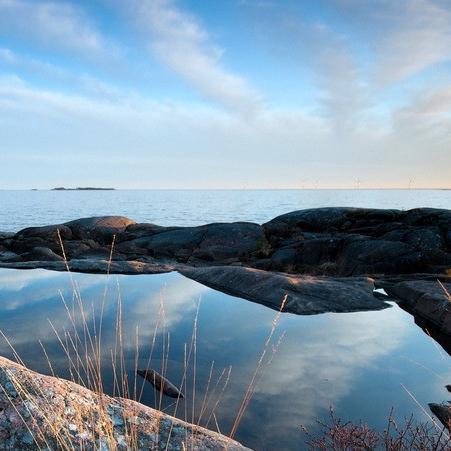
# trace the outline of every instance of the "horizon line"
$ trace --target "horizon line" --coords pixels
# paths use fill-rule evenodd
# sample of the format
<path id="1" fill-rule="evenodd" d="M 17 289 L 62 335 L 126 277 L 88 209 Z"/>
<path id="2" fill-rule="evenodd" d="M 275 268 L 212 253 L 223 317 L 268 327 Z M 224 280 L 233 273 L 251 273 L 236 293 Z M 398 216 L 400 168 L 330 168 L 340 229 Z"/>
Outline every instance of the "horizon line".
<path id="1" fill-rule="evenodd" d="M 247 187 L 225 188 L 125 188 L 110 188 L 106 189 L 101 187 L 88 189 L 67 188 L 63 190 L 57 190 L 53 188 L 0 188 L 0 191 L 52 191 L 56 192 L 75 191 L 318 191 L 322 190 L 326 191 L 339 190 L 361 191 L 378 190 L 395 190 L 414 191 L 427 190 L 446 191 L 451 190 L 451 186 L 449 187 Z"/>

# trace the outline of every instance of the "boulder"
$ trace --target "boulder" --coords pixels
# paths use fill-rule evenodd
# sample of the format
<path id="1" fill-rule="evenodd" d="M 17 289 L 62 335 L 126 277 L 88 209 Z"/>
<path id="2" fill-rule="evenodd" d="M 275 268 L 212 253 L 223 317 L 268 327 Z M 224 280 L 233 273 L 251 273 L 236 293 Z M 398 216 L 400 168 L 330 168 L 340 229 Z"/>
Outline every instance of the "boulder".
<path id="1" fill-rule="evenodd" d="M 198 247 L 194 251 L 192 255 L 193 258 L 209 261 L 223 261 L 229 259 L 248 260 L 252 258 L 266 255 L 269 250 L 269 244 L 266 239 L 264 229 L 260 226 L 256 224 L 244 222 L 237 222 L 235 223 L 214 223 L 201 227 L 204 233 Z"/>
<path id="2" fill-rule="evenodd" d="M 86 450 L 109 449 L 125 450 L 132 449 L 165 449 L 169 450 L 196 449 L 221 451 L 225 449 L 236 451 L 249 449 L 237 442 L 220 434 L 181 420 L 132 400 L 112 397 L 94 392 L 69 381 L 36 373 L 0 356 L 0 437 L 1 449 L 20 450 L 51 449 L 82 449 Z"/>
<path id="3" fill-rule="evenodd" d="M 114 235 L 118 234 L 126 230 L 127 227 L 136 223 L 132 220 L 122 216 L 101 216 L 99 217 L 94 217 L 84 218 L 68 222 L 63 225 L 66 226 L 71 230 L 74 238 L 77 239 L 93 239 L 103 244 L 111 244 Z"/>
<path id="4" fill-rule="evenodd" d="M 288 296 L 283 311 L 305 315 L 329 312 L 351 312 L 383 309 L 390 306 L 373 296 L 373 280 L 363 277 L 339 278 L 304 276 L 295 276 L 290 274 L 270 272 L 251 268 L 235 266 L 214 266 L 198 268 L 183 266 L 176 269 L 182 274 L 205 285 L 223 292 L 265 305 L 276 310 L 280 310 L 283 299 Z"/>
<path id="5" fill-rule="evenodd" d="M 344 207 L 327 207 L 323 208 L 316 208 L 296 211 L 281 215 L 264 224 L 263 226 L 268 234 L 280 234 L 287 235 L 290 230 L 297 229 L 308 231 L 319 231 L 323 232 L 332 229 L 339 229 L 347 220 L 347 216 L 359 209 Z"/>
<path id="6" fill-rule="evenodd" d="M 199 245 L 205 235 L 205 231 L 200 227 L 186 227 L 136 239 L 128 242 L 128 246 L 133 246 L 130 250 L 144 249 L 152 256 L 158 258 L 173 258 L 182 261 L 187 261 L 194 251 Z M 119 250 L 123 253 L 124 247 L 119 246 Z"/>
<path id="7" fill-rule="evenodd" d="M 47 240 L 43 238 L 39 237 L 33 237 L 31 236 L 26 238 L 20 237 L 22 238 L 12 240 L 9 245 L 9 249 L 14 252 L 22 254 L 32 251 L 34 247 L 46 247 L 53 250 L 55 252 L 61 252 L 61 245 L 58 239 L 51 240 Z"/>
<path id="8" fill-rule="evenodd" d="M 275 229 L 284 230 L 283 223 L 292 229 L 299 229 L 307 231 L 312 231 L 323 232 L 336 230 L 347 231 L 351 233 L 361 233 L 351 231 L 365 228 L 371 230 L 380 225 L 395 221 L 399 221 L 405 214 L 399 210 L 375 209 L 344 207 L 326 207 L 322 208 L 318 208 L 295 211 L 277 217 L 263 225 L 268 233 L 274 233 Z"/>
<path id="9" fill-rule="evenodd" d="M 158 258 L 172 258 L 185 263 L 189 259 L 209 261 L 244 260 L 266 253 L 269 247 L 262 227 L 256 224 L 243 222 L 241 223 L 215 223 L 197 227 L 190 227 L 178 228 L 120 243 L 117 251 L 124 252 L 141 253 L 146 250 L 149 255 Z"/>
<path id="10" fill-rule="evenodd" d="M 30 238 L 38 238 L 42 239 L 46 241 L 52 241 L 59 242 L 57 233 L 59 229 L 60 236 L 63 240 L 72 239 L 72 230 L 67 226 L 63 224 L 56 224 L 58 225 L 53 225 L 38 227 L 32 227 L 23 229 L 16 234 L 15 237 L 17 239 L 22 240 Z"/>

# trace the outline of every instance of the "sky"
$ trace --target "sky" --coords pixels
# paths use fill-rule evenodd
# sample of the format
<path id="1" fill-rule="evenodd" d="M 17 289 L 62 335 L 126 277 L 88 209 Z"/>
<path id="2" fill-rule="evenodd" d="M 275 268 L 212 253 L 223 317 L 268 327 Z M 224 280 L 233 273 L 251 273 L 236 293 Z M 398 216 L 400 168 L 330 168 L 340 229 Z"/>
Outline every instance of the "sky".
<path id="1" fill-rule="evenodd" d="M 451 0 L 88 0 L 72 1 L 0 0 L 0 189 L 50 188 L 56 186 L 109 186 L 134 189 L 273 188 L 451 188 Z"/>

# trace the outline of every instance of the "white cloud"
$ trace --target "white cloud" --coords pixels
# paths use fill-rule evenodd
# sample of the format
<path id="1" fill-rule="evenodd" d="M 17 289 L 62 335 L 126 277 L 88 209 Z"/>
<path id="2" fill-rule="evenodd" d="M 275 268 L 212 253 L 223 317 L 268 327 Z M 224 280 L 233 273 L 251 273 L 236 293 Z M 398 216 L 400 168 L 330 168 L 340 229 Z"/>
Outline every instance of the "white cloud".
<path id="1" fill-rule="evenodd" d="M 38 44 L 47 48 L 73 52 L 79 56 L 98 59 L 109 58 L 118 50 L 102 36 L 81 9 L 68 3 L 60 2 L 38 2 L 23 0 L 0 0 L 0 34 L 16 35 L 25 40 L 28 45 Z"/>
<path id="2" fill-rule="evenodd" d="M 149 2 L 138 0 L 130 3 L 130 11 L 142 31 L 150 40 L 150 47 L 160 60 L 185 79 L 202 94 L 232 110 L 236 110 L 245 114 L 253 114 L 261 107 L 262 99 L 260 94 L 250 86 L 244 78 L 226 69 L 220 61 L 224 50 L 212 44 L 210 37 L 196 18 L 180 9 L 170 0 L 156 0 Z"/>
<path id="3" fill-rule="evenodd" d="M 114 186 L 151 187 L 235 187 L 244 185 L 257 187 L 286 186 L 352 186 L 357 175 L 367 185 L 381 185 L 380 170 L 384 171 L 384 186 L 407 185 L 409 178 L 415 178 L 418 186 L 448 184 L 447 167 L 450 162 L 449 145 L 450 135 L 438 137 L 436 128 L 419 129 L 417 118 L 401 113 L 380 122 L 375 118 L 373 123 L 361 123 L 359 128 L 337 140 L 337 135 L 328 117 L 317 116 L 297 110 L 266 110 L 251 120 L 241 121 L 239 116 L 203 105 L 163 102 L 134 93 L 120 96 L 98 94 L 94 96 L 74 95 L 36 88 L 14 75 L 0 78 L 0 132 L 2 136 L 0 151 L 4 173 L 3 186 L 18 186 L 14 168 L 20 163 L 23 175 L 30 169 L 30 178 L 45 180 L 36 187 L 56 186 L 60 184 L 110 183 L 114 173 Z M 58 165 L 54 178 L 49 176 L 49 168 Z M 434 156 L 432 161 L 423 150 L 425 145 Z M 425 173 L 424 167 L 431 168 L 431 173 Z"/>
<path id="4" fill-rule="evenodd" d="M 451 8 L 448 0 L 377 0 L 369 2 L 363 2 L 359 0 L 336 0 L 341 14 L 348 19 L 347 25 L 358 34 L 354 39 L 364 38 L 356 44 L 365 46 L 367 52 L 374 53 L 371 63 L 374 73 L 374 81 L 384 86 L 403 81 L 428 68 L 447 61 L 451 60 Z"/>
<path id="5" fill-rule="evenodd" d="M 451 59 L 451 11 L 449 7 L 449 3 L 438 0 L 408 0 L 410 1 L 393 2 L 390 8 L 385 3 L 382 7 L 387 7 L 386 14 L 396 18 L 389 32 L 381 41 L 379 50 L 382 65 L 380 75 L 382 81 L 393 82 L 409 77 L 431 66 Z"/>

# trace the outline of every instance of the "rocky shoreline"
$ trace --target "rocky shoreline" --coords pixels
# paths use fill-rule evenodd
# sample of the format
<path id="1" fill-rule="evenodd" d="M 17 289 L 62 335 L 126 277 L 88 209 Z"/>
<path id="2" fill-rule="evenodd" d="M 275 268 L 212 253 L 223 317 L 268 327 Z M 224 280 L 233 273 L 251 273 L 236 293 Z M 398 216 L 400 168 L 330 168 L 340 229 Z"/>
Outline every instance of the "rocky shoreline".
<path id="1" fill-rule="evenodd" d="M 136 223 L 131 219 L 119 216 L 86 218 L 62 224 L 28 228 L 15 233 L 0 233 L 0 267 L 29 269 L 34 268 L 100 273 L 146 274 L 177 271 L 212 288 L 278 309 L 286 294 L 285 310 L 297 314 L 375 310 L 389 307 L 385 300 L 394 300 L 406 306 L 408 310 L 430 322 L 442 333 L 451 335 L 451 304 L 448 294 L 451 290 L 451 210 L 423 208 L 408 211 L 352 208 L 319 208 L 286 213 L 262 225 L 247 222 L 207 224 L 195 227 L 164 227 L 147 223 Z M 386 293 L 374 292 L 374 288 L 383 288 Z"/>
<path id="2" fill-rule="evenodd" d="M 112 397 L 96 393 L 70 381 L 39 374 L 0 356 L 0 450 L 69 449 L 81 449 L 86 450 L 109 449 L 126 450 L 131 449 L 156 450 L 160 449 L 175 450 L 189 449 L 242 451 L 250 449 L 225 436 L 196 425 L 185 422 L 159 411 L 128 399 Z"/>
<path id="3" fill-rule="evenodd" d="M 86 218 L 61 224 L 29 228 L 13 233 L 0 233 L 0 267 L 22 269 L 43 268 L 53 270 L 95 273 L 150 274 L 174 271 L 212 288 L 279 310 L 283 302 L 283 311 L 304 315 L 332 312 L 349 312 L 379 310 L 391 306 L 387 301 L 394 301 L 414 316 L 416 323 L 451 353 L 451 210 L 419 209 L 407 211 L 346 208 L 321 208 L 293 212 L 278 217 L 262 225 L 247 222 L 209 224 L 196 227 L 164 227 L 115 216 Z M 36 449 L 36 439 L 56 450 L 63 441 L 74 447 L 102 447 L 103 441 L 114 440 L 118 449 L 128 449 L 126 429 L 133 429 L 140 449 L 158 449 L 162 442 L 169 444 L 167 449 L 179 449 L 188 444 L 188 448 L 244 450 L 242 445 L 219 434 L 182 421 L 132 401 L 95 393 L 71 382 L 37 374 L 0 356 L 0 441 L 4 449 Z M 103 418 L 101 424 L 93 427 L 92 418 Z"/>

